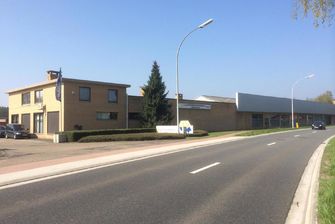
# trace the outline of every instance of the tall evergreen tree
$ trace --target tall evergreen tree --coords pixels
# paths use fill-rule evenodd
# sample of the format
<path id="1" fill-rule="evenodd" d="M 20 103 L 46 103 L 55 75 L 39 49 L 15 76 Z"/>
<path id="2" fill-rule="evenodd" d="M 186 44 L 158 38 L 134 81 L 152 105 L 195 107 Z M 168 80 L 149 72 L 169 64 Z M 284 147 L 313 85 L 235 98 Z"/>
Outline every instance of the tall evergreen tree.
<path id="1" fill-rule="evenodd" d="M 143 87 L 144 97 L 143 103 L 142 124 L 143 127 L 154 127 L 157 125 L 168 124 L 172 119 L 170 108 L 172 106 L 168 104 L 166 97 L 169 92 L 165 93 L 166 88 L 165 84 L 162 80 L 162 77 L 160 73 L 159 66 L 156 61 L 154 61 L 149 79 L 147 83 L 148 84 Z"/>

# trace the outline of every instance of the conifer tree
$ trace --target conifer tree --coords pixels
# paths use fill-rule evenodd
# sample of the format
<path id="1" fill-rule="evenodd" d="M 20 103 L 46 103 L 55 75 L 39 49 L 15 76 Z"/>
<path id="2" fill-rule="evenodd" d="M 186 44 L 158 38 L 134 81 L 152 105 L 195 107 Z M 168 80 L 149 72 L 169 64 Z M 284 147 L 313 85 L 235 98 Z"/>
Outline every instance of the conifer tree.
<path id="1" fill-rule="evenodd" d="M 143 88 L 144 96 L 143 104 L 142 123 L 142 127 L 154 127 L 157 125 L 168 124 L 172 119 L 170 108 L 172 106 L 168 104 L 166 97 L 168 93 L 165 93 L 166 88 L 165 84 L 162 80 L 162 77 L 160 73 L 159 66 L 156 61 L 154 61 L 149 79 L 147 83 Z"/>

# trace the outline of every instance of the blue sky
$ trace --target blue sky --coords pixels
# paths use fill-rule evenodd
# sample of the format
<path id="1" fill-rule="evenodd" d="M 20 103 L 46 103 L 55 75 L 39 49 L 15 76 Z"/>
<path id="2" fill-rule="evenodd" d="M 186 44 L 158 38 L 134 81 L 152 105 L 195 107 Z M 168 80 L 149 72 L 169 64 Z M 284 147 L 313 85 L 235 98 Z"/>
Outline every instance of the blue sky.
<path id="1" fill-rule="evenodd" d="M 140 86 L 146 83 L 150 74 L 153 61 L 157 60 L 170 97 L 175 95 L 175 62 L 177 46 L 187 33 L 201 23 L 210 18 L 216 20 L 207 27 L 194 33 L 183 45 L 180 55 L 180 92 L 184 93 L 184 98 L 191 99 L 201 95 L 210 95 L 234 97 L 237 91 L 247 93 L 284 97 L 290 97 L 291 85 L 299 78 L 314 73 L 316 77 L 312 80 L 305 80 L 295 87 L 296 98 L 301 99 L 312 98 L 330 89 L 335 95 L 335 25 L 315 28 L 311 17 L 292 20 L 293 0 L 226 1 L 222 0 L 171 0 L 167 1 L 159 0 L 88 1 L 70 0 L 30 0 L 0 0 L 0 7 L 0 105 L 8 105 L 6 90 L 22 87 L 46 80 L 46 70 L 62 68 L 64 77 L 130 84 L 129 94 L 138 95 Z"/>

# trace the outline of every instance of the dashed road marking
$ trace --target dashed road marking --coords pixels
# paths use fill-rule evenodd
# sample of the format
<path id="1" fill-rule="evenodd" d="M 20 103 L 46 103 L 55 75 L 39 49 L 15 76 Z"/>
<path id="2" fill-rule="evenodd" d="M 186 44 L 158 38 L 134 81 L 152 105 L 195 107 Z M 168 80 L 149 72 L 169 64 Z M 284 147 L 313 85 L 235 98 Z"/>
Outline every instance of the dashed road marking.
<path id="1" fill-rule="evenodd" d="M 216 166 L 220 164 L 220 162 L 216 162 L 214 163 L 199 169 L 195 170 L 189 173 L 191 174 L 195 174 L 210 168 Z"/>
<path id="2" fill-rule="evenodd" d="M 269 146 L 277 144 L 275 143 L 277 142 L 274 142 L 267 144 Z"/>

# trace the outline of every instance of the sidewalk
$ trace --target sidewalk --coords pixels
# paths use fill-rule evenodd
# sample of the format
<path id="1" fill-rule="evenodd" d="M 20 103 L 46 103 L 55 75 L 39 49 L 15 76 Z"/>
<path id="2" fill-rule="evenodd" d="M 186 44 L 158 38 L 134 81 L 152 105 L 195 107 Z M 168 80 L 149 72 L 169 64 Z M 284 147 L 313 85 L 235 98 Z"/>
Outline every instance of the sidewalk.
<path id="1" fill-rule="evenodd" d="M 2 154 L 0 154 L 0 187 L 21 182 L 82 170 L 102 166 L 108 164 L 131 160 L 179 151 L 196 147 L 224 142 L 233 141 L 244 138 L 242 137 L 234 137 L 230 135 L 226 135 L 218 137 L 196 139 L 153 141 L 129 142 L 82 143 L 76 143 L 54 144 L 48 141 L 24 140 L 14 141 L 16 140 L 0 139 L 0 150 L 2 150 Z"/>

